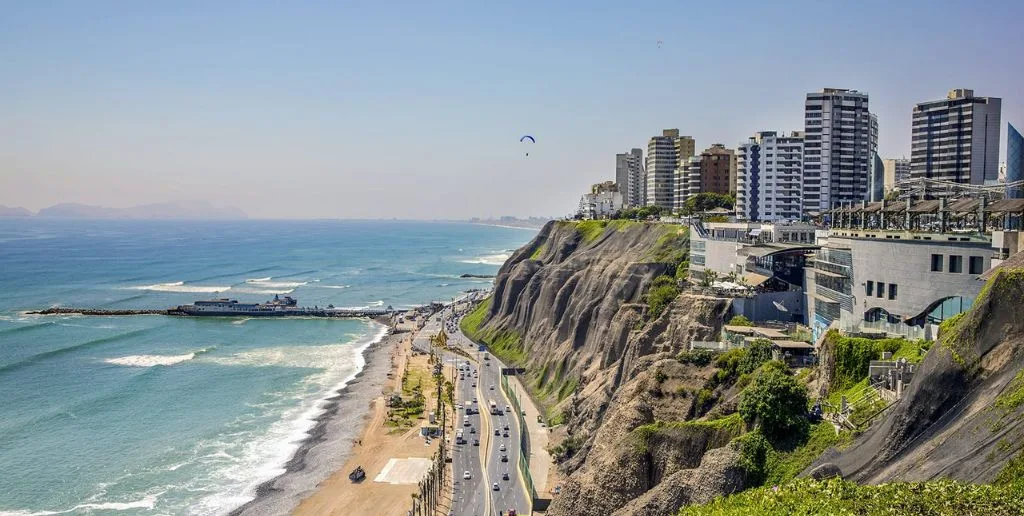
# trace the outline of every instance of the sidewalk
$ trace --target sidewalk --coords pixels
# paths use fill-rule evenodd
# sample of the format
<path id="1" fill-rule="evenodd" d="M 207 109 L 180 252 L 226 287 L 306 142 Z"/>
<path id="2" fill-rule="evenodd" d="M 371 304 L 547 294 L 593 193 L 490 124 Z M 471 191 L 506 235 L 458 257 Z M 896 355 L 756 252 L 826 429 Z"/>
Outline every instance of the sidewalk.
<path id="1" fill-rule="evenodd" d="M 520 400 L 521 406 L 525 413 L 525 418 L 530 444 L 529 471 L 539 498 L 550 498 L 551 496 L 547 489 L 547 481 L 550 469 L 553 465 L 551 457 L 547 450 L 549 438 L 549 431 L 538 422 L 538 416 L 540 412 L 527 393 L 517 376 L 509 376 L 509 383 Z"/>

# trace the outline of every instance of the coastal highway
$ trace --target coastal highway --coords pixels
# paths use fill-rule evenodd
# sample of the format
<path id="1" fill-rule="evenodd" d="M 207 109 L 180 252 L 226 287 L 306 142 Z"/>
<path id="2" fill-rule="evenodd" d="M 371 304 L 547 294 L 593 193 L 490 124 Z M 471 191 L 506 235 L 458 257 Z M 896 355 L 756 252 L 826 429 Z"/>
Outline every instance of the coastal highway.
<path id="1" fill-rule="evenodd" d="M 487 441 L 483 434 L 484 430 L 481 426 L 483 415 L 479 414 L 466 415 L 465 406 L 477 393 L 472 373 L 466 373 L 464 379 L 456 378 L 456 401 L 464 407 L 456 413 L 455 429 L 463 429 L 466 440 L 465 444 L 455 444 L 455 438 L 452 436 L 453 457 L 454 499 L 452 511 L 456 515 L 484 516 L 486 506 L 486 489 L 490 488 L 485 482 L 482 457 Z M 464 363 L 465 359 L 453 354 L 448 354 L 449 358 L 457 367 L 459 363 Z M 470 471 L 471 479 L 463 479 L 466 471 Z M 464 418 L 469 417 L 470 426 L 465 426 Z M 480 445 L 473 446 L 474 439 L 479 439 Z M 471 369 L 476 370 L 477 364 L 471 364 Z M 475 429 L 476 433 L 470 433 L 470 428 Z"/>
<path id="2" fill-rule="evenodd" d="M 520 514 L 527 513 L 530 505 L 526 488 L 518 468 L 521 433 L 516 415 L 506 410 L 511 404 L 502 391 L 500 380 L 501 362 L 492 356 L 487 360 L 483 359 L 484 353 L 477 351 L 477 346 L 454 325 L 448 326 L 450 346 L 457 346 L 467 351 L 475 360 L 470 361 L 471 369 L 480 376 L 474 379 L 472 372 L 467 374 L 465 380 L 460 381 L 457 390 L 461 402 L 471 401 L 475 395 L 482 414 L 470 416 L 472 425 L 476 427 L 481 443 L 475 458 L 482 459 L 485 465 L 483 479 L 479 484 L 475 483 L 476 489 L 486 495 L 484 500 L 488 507 L 490 515 L 507 514 L 509 509 L 515 509 Z M 476 496 L 468 497 L 464 504 L 459 505 L 459 484 L 456 488 L 456 501 L 454 513 L 458 515 L 472 515 L 484 513 L 473 512 L 476 508 Z M 489 410 L 489 400 L 494 400 L 502 410 L 502 415 L 490 415 Z M 472 461 L 467 458 L 463 463 L 468 470 Z M 457 467 L 456 471 L 460 479 L 464 470 Z M 473 434 L 469 434 L 469 447 L 472 447 Z M 470 469 L 475 481 L 477 474 L 475 469 Z M 507 462 L 500 460 L 503 454 L 507 456 Z M 498 490 L 493 489 L 493 483 L 498 483 Z M 463 410 L 460 414 L 460 424 L 462 424 Z M 500 449 L 503 444 L 505 448 L 504 453 Z M 503 479 L 506 472 L 509 480 Z"/>

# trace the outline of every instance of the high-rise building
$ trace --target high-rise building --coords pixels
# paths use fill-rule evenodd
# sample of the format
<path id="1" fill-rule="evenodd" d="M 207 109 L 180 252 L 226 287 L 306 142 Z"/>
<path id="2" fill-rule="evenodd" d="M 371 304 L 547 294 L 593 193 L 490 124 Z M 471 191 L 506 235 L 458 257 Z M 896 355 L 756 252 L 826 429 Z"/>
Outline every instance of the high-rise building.
<path id="1" fill-rule="evenodd" d="M 739 145 L 735 154 L 737 158 L 736 213 L 738 217 L 753 221 L 797 220 L 802 218 L 802 183 L 804 136 L 802 132 L 792 132 L 788 137 L 772 131 L 763 131 L 754 134 L 747 142 Z"/>
<path id="2" fill-rule="evenodd" d="M 884 177 L 883 181 L 885 193 L 891 191 L 901 182 L 910 178 L 911 170 L 911 164 L 909 159 L 905 158 L 898 158 L 894 159 L 883 159 Z"/>
<path id="3" fill-rule="evenodd" d="M 701 156 L 692 156 L 678 167 L 675 174 L 675 179 L 676 183 L 675 187 L 674 210 L 679 211 L 683 209 L 688 197 L 699 192 L 700 184 Z"/>
<path id="4" fill-rule="evenodd" d="M 946 99 L 919 103 L 912 110 L 912 135 L 911 172 L 913 178 L 925 178 L 960 183 L 981 184 L 998 179 L 998 166 L 1001 99 L 989 97 L 974 97 L 973 89 L 954 89 L 949 91 Z"/>
<path id="5" fill-rule="evenodd" d="M 874 113 L 869 113 L 869 157 L 870 155 L 868 178 L 868 186 L 865 200 L 872 202 L 880 201 L 884 196 L 884 165 L 878 153 L 878 122 L 877 117 Z"/>
<path id="6" fill-rule="evenodd" d="M 826 88 L 818 93 L 808 93 L 805 102 L 805 126 L 803 200 L 804 213 L 828 211 L 834 203 L 864 200 L 867 193 L 870 156 L 872 146 L 871 119 L 867 94 L 855 90 Z"/>
<path id="7" fill-rule="evenodd" d="M 1012 125 L 1008 123 L 1007 150 L 1007 155 L 1005 179 L 1008 184 L 1019 181 L 1024 180 L 1024 138 L 1018 130 Z M 1007 188 L 1007 198 L 1022 198 L 1024 190 L 1021 186 L 1011 186 Z"/>
<path id="8" fill-rule="evenodd" d="M 679 129 L 666 129 L 661 136 L 652 137 L 649 142 L 646 169 L 646 205 L 655 205 L 667 210 L 672 210 L 674 206 L 676 183 L 676 169 L 694 155 L 695 140 L 690 136 L 679 136 Z"/>
<path id="9" fill-rule="evenodd" d="M 646 178 L 644 173 L 643 154 L 642 149 L 634 148 L 628 153 L 621 153 L 616 155 L 616 183 L 623 198 L 624 204 L 628 207 L 635 207 L 644 205 L 645 196 Z"/>

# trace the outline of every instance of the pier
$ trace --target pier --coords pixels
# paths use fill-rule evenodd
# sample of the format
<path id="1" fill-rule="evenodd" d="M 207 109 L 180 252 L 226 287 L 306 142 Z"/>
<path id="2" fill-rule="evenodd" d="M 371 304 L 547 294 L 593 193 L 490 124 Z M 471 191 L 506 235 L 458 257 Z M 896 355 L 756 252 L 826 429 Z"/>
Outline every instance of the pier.
<path id="1" fill-rule="evenodd" d="M 244 313 L 216 315 L 197 315 L 184 312 L 177 307 L 166 309 L 105 309 L 62 307 L 52 307 L 46 309 L 28 312 L 29 315 L 67 315 L 112 316 L 155 315 L 183 317 L 250 317 L 254 318 L 309 317 L 338 318 L 375 318 L 390 315 L 395 312 L 384 309 L 367 309 L 361 310 L 310 308 L 300 308 L 248 314 Z"/>

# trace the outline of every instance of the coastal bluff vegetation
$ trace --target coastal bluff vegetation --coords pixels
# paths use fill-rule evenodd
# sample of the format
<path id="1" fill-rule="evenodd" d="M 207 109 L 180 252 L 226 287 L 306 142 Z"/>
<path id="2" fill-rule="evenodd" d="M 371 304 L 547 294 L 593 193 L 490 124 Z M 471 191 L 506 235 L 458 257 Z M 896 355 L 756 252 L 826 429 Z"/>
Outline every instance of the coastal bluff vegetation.
<path id="1" fill-rule="evenodd" d="M 523 381 L 553 427 L 551 453 L 558 465 L 561 488 L 547 514 L 716 514 L 795 513 L 865 514 L 896 509 L 925 514 L 1024 514 L 1024 330 L 1024 316 L 1016 306 L 1024 296 L 1024 270 L 1001 270 L 990 280 L 970 312 L 943 324 L 938 342 L 850 338 L 831 331 L 822 341 L 820 365 L 795 371 L 772 359 L 766 342 L 718 354 L 688 350 L 691 341 L 716 341 L 730 312 L 730 300 L 684 292 L 683 283 L 688 265 L 689 229 L 680 225 L 618 220 L 548 223 L 531 242 L 515 252 L 496 274 L 494 294 L 463 319 L 463 331 L 509 363 L 526 369 Z M 913 382 L 900 400 L 860 415 L 855 428 L 839 429 L 829 421 L 808 420 L 808 408 L 817 401 L 832 401 L 867 386 L 867 363 L 887 351 L 919 365 Z"/>

